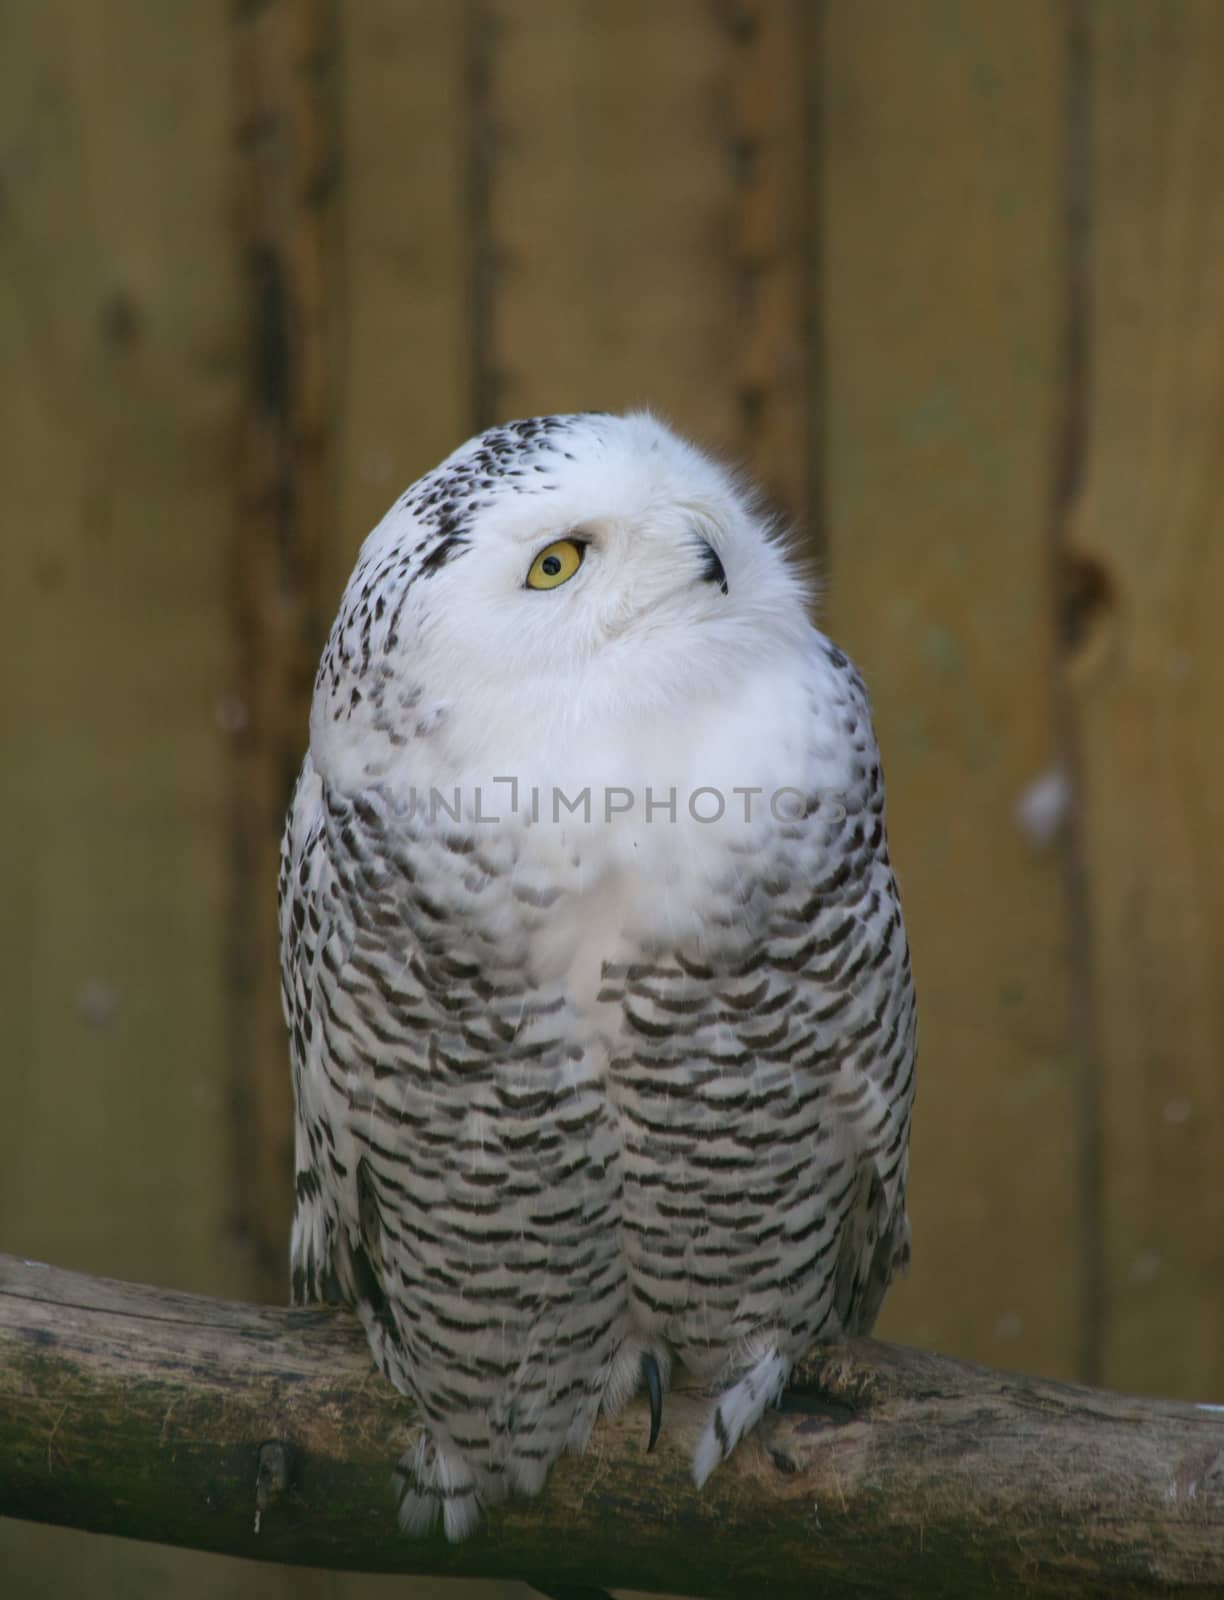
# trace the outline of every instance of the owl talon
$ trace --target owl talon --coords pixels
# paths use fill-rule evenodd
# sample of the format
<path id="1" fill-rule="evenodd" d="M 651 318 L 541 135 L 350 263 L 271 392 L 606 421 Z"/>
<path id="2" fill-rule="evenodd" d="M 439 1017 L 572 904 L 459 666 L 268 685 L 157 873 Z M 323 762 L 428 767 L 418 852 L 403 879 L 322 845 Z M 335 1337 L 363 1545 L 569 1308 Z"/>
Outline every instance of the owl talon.
<path id="1" fill-rule="evenodd" d="M 641 1368 L 650 1403 L 650 1429 L 648 1447 L 648 1454 L 654 1450 L 660 1430 L 662 1417 L 662 1385 L 657 1361 L 651 1352 L 643 1352 L 641 1360 Z"/>

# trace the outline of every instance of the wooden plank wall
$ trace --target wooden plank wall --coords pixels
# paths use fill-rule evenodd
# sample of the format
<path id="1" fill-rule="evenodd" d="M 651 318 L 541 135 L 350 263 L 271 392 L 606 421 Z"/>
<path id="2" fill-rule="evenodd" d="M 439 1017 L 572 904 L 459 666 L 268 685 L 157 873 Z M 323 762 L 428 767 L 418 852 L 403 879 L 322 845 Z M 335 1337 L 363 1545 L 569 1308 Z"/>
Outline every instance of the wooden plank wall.
<path id="1" fill-rule="evenodd" d="M 0 12 L 0 370 L 3 374 L 1 589 L 5 620 L 0 699 L 5 756 L 0 843 L 0 1008 L 5 1020 L 0 1156 L 2 1247 L 92 1270 L 224 1294 L 244 1281 L 229 1235 L 230 1122 L 223 925 L 227 885 L 226 738 L 218 714 L 231 687 L 228 563 L 233 515 L 233 428 L 243 386 L 237 279 L 230 235 L 229 36 L 218 8 L 166 8 L 124 0 L 104 8 L 39 1 Z M 219 1573 L 210 1559 L 0 1521 L 0 1567 L 8 1594 L 207 1592 Z M 232 1594 L 262 1590 L 234 1565 Z"/>
<path id="2" fill-rule="evenodd" d="M 1218 1399 L 1224 1388 L 1224 867 L 1219 834 L 1224 817 L 1224 635 L 1216 614 L 1224 583 L 1224 304 L 1217 267 L 1224 250 L 1224 101 L 1224 10 L 1210 0 L 1187 0 L 1165 7 L 1129 0 L 1095 7 L 1091 40 L 1093 207 L 1085 300 L 1088 370 L 1083 401 L 1084 467 L 1065 527 L 1069 552 L 1094 574 L 1100 599 L 1068 676 L 1083 800 L 1081 834 L 1101 1144 L 1104 1287 L 1101 1370 L 1110 1384 Z"/>
<path id="3" fill-rule="evenodd" d="M 220 1292 L 280 1295 L 288 1210 L 288 1081 L 276 990 L 273 869 L 278 819 L 304 738 L 311 663 L 360 540 L 402 487 L 480 425 L 532 411 L 647 404 L 757 474 L 823 574 L 826 621 L 872 682 L 920 996 L 923 1065 L 913 1153 L 914 1270 L 885 1307 L 883 1333 L 1000 1365 L 1197 1398 L 1224 1399 L 1224 765 L 1224 634 L 1214 616 L 1224 585 L 1224 305 L 1215 284 L 1224 244 L 1224 13 L 1214 0 L 666 0 L 193 0 L 170 13 L 152 0 L 27 0 L 0 10 L 0 335 L 7 426 L 0 434 L 5 671 L 0 992 L 9 1040 L 0 1141 L 0 1244 L 77 1266 Z M 263 1593 L 316 1580 L 0 1524 L 0 1564 L 52 1593 L 88 1562 L 95 1592 Z M 1061 774 L 1072 802 L 1044 843 L 1017 818 L 1031 784 Z"/>
<path id="4" fill-rule="evenodd" d="M 823 65 L 825 501 L 829 544 L 831 628 L 860 660 L 873 691 L 889 786 L 890 830 L 904 897 L 920 1000 L 921 1101 L 913 1141 L 913 1225 L 923 1253 L 887 1312 L 889 1334 L 975 1352 L 982 1359 L 1070 1375 L 1076 1366 L 1079 1305 L 1074 1156 L 1077 1067 L 1070 998 L 1068 905 L 1057 853 L 1036 860 L 1013 819 L 1017 795 L 1054 760 L 1051 717 L 1054 639 L 1049 610 L 1048 467 L 1057 417 L 1060 193 L 1065 68 L 1057 9 L 1044 5 L 989 9 L 968 0 L 894 8 L 885 28 L 880 5 L 829 8 Z"/>

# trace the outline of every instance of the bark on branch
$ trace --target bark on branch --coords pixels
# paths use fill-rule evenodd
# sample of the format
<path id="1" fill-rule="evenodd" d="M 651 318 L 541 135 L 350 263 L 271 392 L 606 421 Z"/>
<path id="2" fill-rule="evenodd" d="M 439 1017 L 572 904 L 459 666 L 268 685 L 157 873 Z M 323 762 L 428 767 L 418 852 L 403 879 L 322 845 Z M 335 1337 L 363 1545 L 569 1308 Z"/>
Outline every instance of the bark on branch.
<path id="1" fill-rule="evenodd" d="M 641 1403 L 599 1425 L 585 1457 L 559 1463 L 542 1498 L 495 1511 L 486 1530 L 461 1547 L 405 1540 L 397 1530 L 389 1485 L 391 1466 L 413 1433 L 412 1409 L 373 1371 L 359 1326 L 342 1311 L 293 1311 L 234 1304 L 104 1280 L 0 1255 L 0 1511 L 13 1516 L 267 1560 L 338 1568 L 499 1577 L 721 1597 L 843 1595 L 911 1596 L 1224 1594 L 1224 1411 L 1039 1381 L 867 1340 L 813 1353 L 785 1402 L 697 1495 L 689 1479 L 689 1454 L 704 1407 L 697 1393 L 669 1392 L 658 1450 L 646 1456 L 647 1416 Z"/>

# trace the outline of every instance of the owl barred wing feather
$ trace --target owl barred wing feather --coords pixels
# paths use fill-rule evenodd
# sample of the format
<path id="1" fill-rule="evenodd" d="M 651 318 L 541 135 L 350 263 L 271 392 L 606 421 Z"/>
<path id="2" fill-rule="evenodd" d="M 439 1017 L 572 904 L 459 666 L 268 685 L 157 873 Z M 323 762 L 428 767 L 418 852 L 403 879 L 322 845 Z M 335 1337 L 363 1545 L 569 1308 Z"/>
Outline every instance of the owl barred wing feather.
<path id="1" fill-rule="evenodd" d="M 352 1286 L 341 1283 L 337 1268 L 346 1258 L 342 1247 L 350 1231 L 340 1221 L 338 1202 L 346 1192 L 344 1164 L 336 1155 L 337 1126 L 329 1117 L 329 1101 L 319 1093 L 329 1071 L 323 1035 L 316 1028 L 321 952 L 333 935 L 329 910 L 330 876 L 322 836 L 319 782 L 307 755 L 295 788 L 282 841 L 278 897 L 282 959 L 282 1003 L 289 1034 L 295 1105 L 295 1212 L 291 1251 L 291 1290 L 294 1305 L 353 1300 Z"/>
<path id="2" fill-rule="evenodd" d="M 808 661 L 808 736 L 817 751 L 836 729 L 844 756 L 835 786 L 822 782 L 822 758 L 780 820 L 769 813 L 735 847 L 736 871 L 729 874 L 714 842 L 701 888 L 700 933 L 689 945 L 629 976 L 620 991 L 625 1025 L 610 1067 L 611 1090 L 622 1114 L 625 1161 L 625 1215 L 632 1321 L 665 1341 L 687 1367 L 725 1388 L 697 1448 L 693 1470 L 699 1485 L 779 1396 L 795 1358 L 815 1340 L 870 1330 L 889 1282 L 909 1256 L 905 1190 L 917 1027 L 908 951 L 884 834 L 883 785 L 865 689 L 844 654 L 823 641 Z"/>
<path id="3" fill-rule="evenodd" d="M 297 1205 L 291 1251 L 294 1299 L 339 1298 L 357 1308 L 379 1369 L 418 1405 L 428 1429 L 396 1474 L 405 1531 L 423 1534 L 440 1519 L 449 1538 L 463 1538 L 509 1489 L 535 1493 L 556 1456 L 586 1444 L 621 1331 L 624 1274 L 611 1225 L 616 1182 L 611 1121 L 578 1048 L 556 1036 L 564 1001 L 545 995 L 518 967 L 514 946 L 474 961 L 441 928 L 445 912 L 462 931 L 464 904 L 495 879 L 482 864 L 475 840 L 452 829 L 437 860 L 434 832 L 397 815 L 373 789 L 350 801 L 330 792 L 307 760 L 291 810 L 282 876 L 285 1000 L 291 1035 L 297 1110 Z"/>
<path id="4" fill-rule="evenodd" d="M 779 1395 L 795 1359 L 812 1340 L 868 1329 L 909 1246 L 904 1200 L 916 1037 L 909 958 L 884 835 L 883 786 L 866 693 L 851 664 L 806 621 L 803 587 L 746 494 L 726 472 L 645 415 L 535 418 L 483 433 L 411 488 L 364 544 L 318 670 L 307 756 L 286 827 L 281 879 L 283 977 L 297 1111 L 297 1204 L 291 1251 L 294 1299 L 339 1298 L 357 1308 L 379 1367 L 417 1406 L 423 1433 L 397 1474 L 402 1526 L 462 1539 L 507 1492 L 536 1493 L 553 1462 L 649 1377 L 653 1412 L 676 1359 L 710 1387 L 712 1406 L 693 1461 L 699 1484 Z"/>

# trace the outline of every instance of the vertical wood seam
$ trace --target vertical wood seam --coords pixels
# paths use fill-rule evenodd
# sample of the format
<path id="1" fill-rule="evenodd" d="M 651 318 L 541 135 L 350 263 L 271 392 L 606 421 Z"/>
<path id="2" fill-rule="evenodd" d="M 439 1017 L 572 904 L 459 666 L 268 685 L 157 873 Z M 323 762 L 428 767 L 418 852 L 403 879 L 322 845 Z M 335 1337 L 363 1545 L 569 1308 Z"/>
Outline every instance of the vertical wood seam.
<path id="1" fill-rule="evenodd" d="M 335 0 L 273 0 L 235 12 L 232 62 L 236 104 L 236 247 L 248 284 L 246 340 L 250 366 L 238 448 L 238 490 L 235 509 L 233 614 L 240 710 L 234 741 L 230 907 L 226 930 L 230 983 L 230 1061 L 232 1227 L 248 1253 L 259 1291 L 282 1298 L 292 1194 L 292 1111 L 288 1049 L 282 1022 L 275 895 L 281 825 L 306 742 L 310 696 L 322 625 L 319 601 L 321 557 L 335 503 L 330 461 L 334 411 L 329 330 L 334 320 L 329 242 L 336 173 L 335 41 L 340 28 Z"/>
<path id="2" fill-rule="evenodd" d="M 493 325 L 496 264 L 493 251 L 491 203 L 495 131 L 492 125 L 493 17 L 489 0 L 465 0 L 465 169 L 468 248 L 466 295 L 469 321 L 469 401 L 472 431 L 479 432 L 497 422 L 497 375 L 494 369 Z"/>
<path id="3" fill-rule="evenodd" d="M 800 35 L 804 56 L 802 120 L 803 157 L 808 176 L 805 186 L 801 239 L 805 292 L 800 302 L 801 334 L 806 355 L 805 379 L 807 396 L 805 489 L 807 506 L 805 535 L 812 562 L 821 574 L 828 571 L 829 559 L 825 416 L 827 377 L 824 316 L 824 193 L 821 90 L 826 36 L 826 0 L 812 0 L 811 4 L 800 4 Z"/>
<path id="4" fill-rule="evenodd" d="M 812 467 L 810 362 L 813 306 L 810 191 L 812 97 L 808 73 L 810 20 L 799 0 L 720 0 L 711 13 L 718 29 L 728 81 L 718 116 L 730 218 L 731 255 L 729 285 L 736 314 L 726 376 L 736 453 L 751 472 L 769 508 L 805 539 L 805 557 L 816 555 L 810 540 Z"/>
<path id="5" fill-rule="evenodd" d="M 1091 323 L 1093 220 L 1092 55 L 1088 0 L 1065 0 L 1066 88 L 1061 222 L 1062 336 L 1059 410 L 1052 440 L 1051 561 L 1054 726 L 1058 756 L 1070 780 L 1073 798 L 1064 835 L 1062 862 L 1071 937 L 1072 1017 L 1077 1058 L 1075 1187 L 1079 1293 L 1077 1373 L 1082 1381 L 1099 1385 L 1103 1368 L 1106 1307 L 1103 1173 L 1102 1067 L 1093 988 L 1092 935 L 1082 817 L 1082 767 L 1074 705 L 1066 674 L 1066 651 L 1076 630 L 1073 528 L 1085 482 L 1090 445 Z"/>

